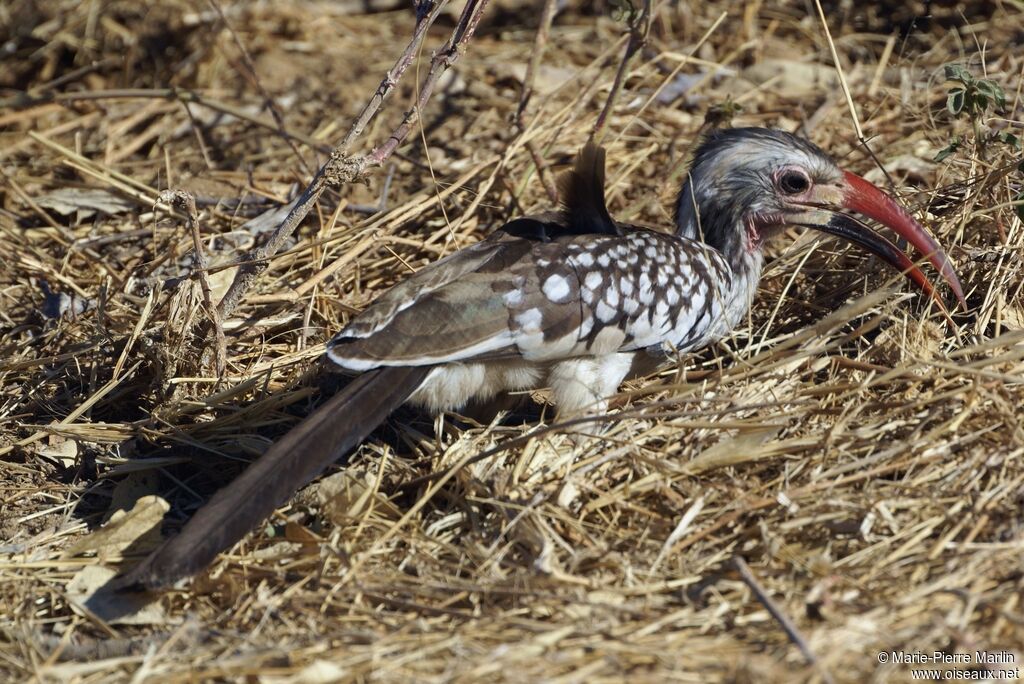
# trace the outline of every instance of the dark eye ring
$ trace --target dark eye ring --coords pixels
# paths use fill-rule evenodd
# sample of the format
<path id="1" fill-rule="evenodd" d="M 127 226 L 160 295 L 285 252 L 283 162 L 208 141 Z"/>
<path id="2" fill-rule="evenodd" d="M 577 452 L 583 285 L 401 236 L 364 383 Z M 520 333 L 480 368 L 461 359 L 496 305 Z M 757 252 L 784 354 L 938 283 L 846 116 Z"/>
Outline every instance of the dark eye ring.
<path id="1" fill-rule="evenodd" d="M 781 190 L 788 194 L 797 194 L 805 192 L 810 188 L 810 180 L 804 173 L 794 170 L 786 170 L 778 177 L 778 185 Z"/>

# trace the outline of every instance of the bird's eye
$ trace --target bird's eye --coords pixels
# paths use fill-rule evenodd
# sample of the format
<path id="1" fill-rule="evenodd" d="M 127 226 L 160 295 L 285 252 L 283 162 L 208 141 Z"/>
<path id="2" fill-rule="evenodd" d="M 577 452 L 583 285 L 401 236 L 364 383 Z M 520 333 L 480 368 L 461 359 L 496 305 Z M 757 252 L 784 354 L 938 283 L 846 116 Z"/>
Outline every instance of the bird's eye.
<path id="1" fill-rule="evenodd" d="M 792 169 L 787 169 L 780 174 L 777 181 L 779 189 L 788 194 L 799 194 L 807 191 L 810 187 L 811 183 L 807 175 L 800 171 Z"/>

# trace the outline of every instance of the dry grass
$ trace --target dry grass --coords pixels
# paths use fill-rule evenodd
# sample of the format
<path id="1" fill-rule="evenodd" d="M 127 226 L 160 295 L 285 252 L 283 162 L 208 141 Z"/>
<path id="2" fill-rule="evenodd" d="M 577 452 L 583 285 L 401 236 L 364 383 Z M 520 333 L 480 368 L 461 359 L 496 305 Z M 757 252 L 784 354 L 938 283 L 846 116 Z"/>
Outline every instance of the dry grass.
<path id="1" fill-rule="evenodd" d="M 401 485 L 534 429 L 547 418 L 539 408 L 492 426 L 434 425 L 412 412 L 396 416 L 353 456 L 352 465 L 306 491 L 192 584 L 163 598 L 153 625 L 110 625 L 71 606 L 69 581 L 98 558 L 75 552 L 114 511 L 153 493 L 171 502 L 170 529 L 305 413 L 315 400 L 322 343 L 360 308 L 406 273 L 480 238 L 509 217 L 549 204 L 530 151 L 557 167 L 586 139 L 613 83 L 627 33 L 607 12 L 568 10 L 556 18 L 522 129 L 512 124 L 541 6 L 496 2 L 453 76 L 443 79 L 417 131 L 370 184 L 329 192 L 226 323 L 226 372 L 217 380 L 212 346 L 204 359 L 194 333 L 208 318 L 193 267 L 192 236 L 184 222 L 153 206 L 161 189 L 186 189 L 197 197 L 213 296 L 223 294 L 233 272 L 224 268 L 263 236 L 244 222 L 288 200 L 319 164 L 409 39 L 410 14 L 347 14 L 344 3 L 230 4 L 222 7 L 258 74 L 257 88 L 232 36 L 205 3 L 70 3 L 15 1 L 0 10 L 14 50 L 0 75 L 0 336 L 0 679 L 60 681 L 240 679 L 267 681 L 537 680 L 822 681 L 908 681 L 910 666 L 878 665 L 878 652 L 1005 650 L 1023 653 L 1024 303 L 1024 228 L 1011 203 L 1021 192 L 1020 154 L 1003 144 L 966 148 L 938 165 L 930 160 L 956 133 L 972 139 L 972 126 L 946 115 L 942 65 L 955 60 L 1003 85 L 1008 111 L 987 116 L 982 126 L 1021 132 L 1024 10 L 1019 2 L 966 2 L 910 26 L 918 2 L 825 10 L 865 134 L 907 203 L 921 213 L 957 262 L 973 309 L 954 335 L 934 309 L 904 291 L 888 271 L 853 249 L 795 234 L 777 245 L 748 325 L 726 342 L 625 390 L 611 430 L 579 449 L 560 431 L 542 432 L 437 484 Z M 813 3 L 664 3 L 605 126 L 613 215 L 666 227 L 679 168 L 708 107 L 731 97 L 744 107 L 735 122 L 802 130 L 856 172 L 880 174 L 857 140 Z M 445 15 L 393 100 L 356 146 L 368 149 L 396 125 L 452 15 Z M 801 634 L 820 665 L 811 667 L 730 562 L 738 554 Z M 54 192 L 83 187 L 114 207 L 65 215 L 54 210 Z M 683 97 L 642 107 L 661 85 L 678 86 L 677 71 L 693 82 Z M 156 93 L 168 87 L 200 94 L 213 108 Z M 261 88 L 276 99 L 290 143 L 263 103 Z M 49 311 L 58 294 L 69 309 L 61 316 Z"/>

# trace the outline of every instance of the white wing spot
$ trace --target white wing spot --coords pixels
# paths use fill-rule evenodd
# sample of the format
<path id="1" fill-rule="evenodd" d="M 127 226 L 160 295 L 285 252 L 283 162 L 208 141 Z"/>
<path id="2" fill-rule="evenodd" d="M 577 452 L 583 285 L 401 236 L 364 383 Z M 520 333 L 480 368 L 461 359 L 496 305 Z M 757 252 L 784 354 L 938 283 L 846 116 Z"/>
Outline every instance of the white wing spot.
<path id="1" fill-rule="evenodd" d="M 524 296 L 522 290 L 518 289 L 513 289 L 504 295 L 503 299 L 505 306 L 512 308 L 519 306 L 523 302 Z"/>
<path id="2" fill-rule="evenodd" d="M 599 320 L 600 320 L 604 323 L 609 323 L 615 318 L 616 310 L 608 305 L 603 300 L 597 303 L 595 310 L 595 314 Z"/>
<path id="3" fill-rule="evenodd" d="M 522 331 L 527 333 L 540 331 L 543 317 L 540 309 L 536 308 L 531 308 L 519 314 L 515 317 L 515 321 L 520 327 Z"/>
<path id="4" fill-rule="evenodd" d="M 587 268 L 591 267 L 594 262 L 593 256 L 588 252 L 580 252 L 576 259 L 576 260 L 581 267 Z"/>
<path id="5" fill-rule="evenodd" d="M 639 298 L 642 304 L 649 305 L 653 300 L 654 293 L 651 282 L 647 273 L 642 273 L 640 277 L 639 288 Z"/>
<path id="6" fill-rule="evenodd" d="M 582 339 L 589 335 L 593 328 L 594 321 L 592 316 L 586 316 L 582 321 L 579 330 L 577 339 Z"/>
<path id="7" fill-rule="evenodd" d="M 571 289 L 567 280 L 562 275 L 552 275 L 545 280 L 542 289 L 546 297 L 553 302 L 558 303 L 566 301 L 571 293 Z"/>
<path id="8" fill-rule="evenodd" d="M 586 287 L 592 290 L 598 289 L 603 284 L 603 276 L 601 272 L 597 271 L 592 271 L 587 274 L 584 283 Z"/>

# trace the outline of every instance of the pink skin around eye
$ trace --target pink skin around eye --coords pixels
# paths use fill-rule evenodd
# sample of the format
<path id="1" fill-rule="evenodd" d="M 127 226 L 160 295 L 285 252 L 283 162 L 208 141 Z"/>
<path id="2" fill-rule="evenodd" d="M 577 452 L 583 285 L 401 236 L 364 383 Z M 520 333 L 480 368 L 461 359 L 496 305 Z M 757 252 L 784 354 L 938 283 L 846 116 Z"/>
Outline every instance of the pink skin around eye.
<path id="1" fill-rule="evenodd" d="M 772 177 L 773 185 L 777 192 L 789 200 L 797 203 L 804 202 L 810 203 L 812 191 L 814 187 L 806 172 L 800 167 L 789 165 L 780 168 L 773 172 Z M 764 231 L 781 227 L 783 224 L 781 216 L 766 215 L 748 215 L 745 221 L 746 233 L 745 246 L 748 252 L 753 252 L 760 247 L 765 238 Z M 803 192 L 794 194 L 783 191 L 780 186 L 782 176 L 788 173 L 798 173 L 806 180 L 808 188 Z"/>

